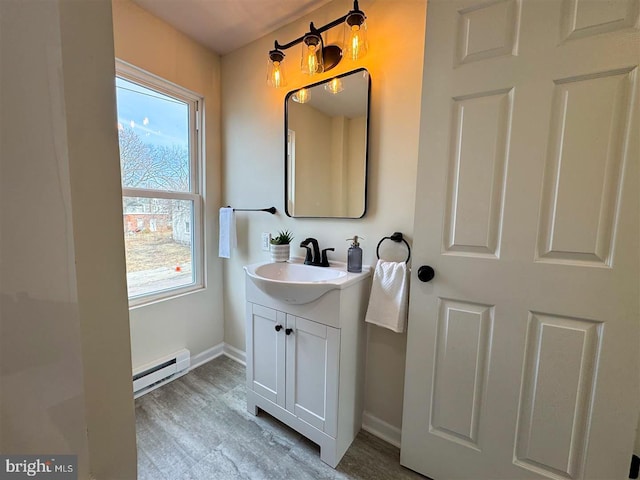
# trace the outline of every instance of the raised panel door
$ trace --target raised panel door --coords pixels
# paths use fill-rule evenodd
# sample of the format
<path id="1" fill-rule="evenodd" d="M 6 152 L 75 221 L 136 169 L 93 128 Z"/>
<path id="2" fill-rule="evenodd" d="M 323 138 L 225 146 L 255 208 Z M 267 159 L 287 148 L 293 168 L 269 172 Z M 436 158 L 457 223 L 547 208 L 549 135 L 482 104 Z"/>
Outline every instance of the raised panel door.
<path id="1" fill-rule="evenodd" d="M 247 332 L 248 343 L 247 348 L 247 370 L 248 388 L 258 394 L 282 407 L 285 407 L 285 329 L 286 317 L 284 313 L 259 305 L 248 303 L 249 319 L 248 325 L 251 331 Z"/>
<path id="2" fill-rule="evenodd" d="M 610 479 L 627 477 L 637 421 L 640 269 L 639 102 L 638 64 L 640 59 L 639 0 L 430 0 L 428 5 L 414 239 L 414 265 L 430 264 L 436 272 L 431 283 L 420 283 L 413 268 L 408 331 L 401 463 L 434 479 Z"/>
<path id="3" fill-rule="evenodd" d="M 337 416 L 340 330 L 292 315 L 287 315 L 287 323 L 286 340 L 287 344 L 286 361 L 286 408 L 302 420 L 333 437 L 337 437 Z"/>

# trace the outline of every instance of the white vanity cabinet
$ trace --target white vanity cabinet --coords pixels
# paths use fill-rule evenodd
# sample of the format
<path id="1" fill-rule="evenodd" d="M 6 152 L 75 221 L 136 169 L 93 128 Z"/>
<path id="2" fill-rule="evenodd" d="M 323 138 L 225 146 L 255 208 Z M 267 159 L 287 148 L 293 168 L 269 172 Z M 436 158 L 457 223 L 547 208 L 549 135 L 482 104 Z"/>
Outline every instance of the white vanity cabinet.
<path id="1" fill-rule="evenodd" d="M 302 305 L 290 305 L 267 295 L 247 279 L 246 333 L 247 337 L 247 408 L 254 416 L 260 408 L 296 430 L 319 445 L 321 449 L 321 459 L 332 467 L 336 466 L 361 428 L 363 401 L 365 337 L 364 317 L 369 289 L 369 281 L 361 281 L 341 290 L 332 290 L 313 302 Z"/>
<path id="2" fill-rule="evenodd" d="M 336 437 L 337 425 L 337 403 L 340 330 L 318 323 L 256 304 L 249 304 L 251 308 L 252 334 L 248 346 L 253 354 L 252 370 L 249 375 L 250 388 L 259 395 L 292 413 L 298 418 L 328 435 Z"/>

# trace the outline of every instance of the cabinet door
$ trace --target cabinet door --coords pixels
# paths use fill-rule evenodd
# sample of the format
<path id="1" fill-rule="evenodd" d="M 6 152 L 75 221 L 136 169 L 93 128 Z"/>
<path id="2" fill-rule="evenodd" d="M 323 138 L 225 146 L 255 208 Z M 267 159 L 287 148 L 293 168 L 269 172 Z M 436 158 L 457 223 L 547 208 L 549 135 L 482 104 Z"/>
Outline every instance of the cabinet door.
<path id="1" fill-rule="evenodd" d="M 285 327 L 286 317 L 284 313 L 255 304 L 248 304 L 247 359 L 247 372 L 248 388 L 267 399 L 285 408 Z"/>
<path id="2" fill-rule="evenodd" d="M 333 437 L 337 437 L 338 368 L 339 364 L 340 330 L 291 315 L 286 315 L 287 333 L 286 338 L 287 346 L 286 365 L 287 379 L 286 408 L 300 419 L 321 430 Z"/>

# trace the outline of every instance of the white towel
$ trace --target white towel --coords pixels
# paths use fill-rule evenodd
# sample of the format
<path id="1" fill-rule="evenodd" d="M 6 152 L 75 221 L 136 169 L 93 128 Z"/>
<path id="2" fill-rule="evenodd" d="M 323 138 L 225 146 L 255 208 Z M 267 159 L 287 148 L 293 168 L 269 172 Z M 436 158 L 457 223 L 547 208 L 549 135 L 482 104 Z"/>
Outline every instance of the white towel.
<path id="1" fill-rule="evenodd" d="M 224 207 L 220 208 L 219 217 L 219 257 L 224 258 L 230 258 L 231 250 L 237 246 L 236 227 L 234 208 Z"/>
<path id="2" fill-rule="evenodd" d="M 390 329 L 395 332 L 402 333 L 405 328 L 407 316 L 408 290 L 408 270 L 405 262 L 394 262 L 378 260 L 375 269 L 368 307 L 365 318 L 366 322 Z"/>

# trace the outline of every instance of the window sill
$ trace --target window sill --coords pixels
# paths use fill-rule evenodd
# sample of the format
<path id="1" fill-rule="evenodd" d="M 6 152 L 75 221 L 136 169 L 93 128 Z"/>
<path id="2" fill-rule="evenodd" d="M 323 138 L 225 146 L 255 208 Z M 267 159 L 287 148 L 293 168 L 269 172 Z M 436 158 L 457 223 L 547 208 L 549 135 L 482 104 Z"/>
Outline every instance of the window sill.
<path id="1" fill-rule="evenodd" d="M 129 299 L 129 309 L 130 311 L 166 301 L 175 299 L 203 291 L 207 288 L 203 284 L 198 284 L 174 289 L 143 296 L 132 298 L 134 299 Z"/>

